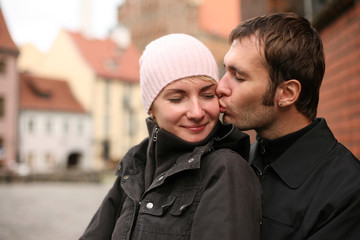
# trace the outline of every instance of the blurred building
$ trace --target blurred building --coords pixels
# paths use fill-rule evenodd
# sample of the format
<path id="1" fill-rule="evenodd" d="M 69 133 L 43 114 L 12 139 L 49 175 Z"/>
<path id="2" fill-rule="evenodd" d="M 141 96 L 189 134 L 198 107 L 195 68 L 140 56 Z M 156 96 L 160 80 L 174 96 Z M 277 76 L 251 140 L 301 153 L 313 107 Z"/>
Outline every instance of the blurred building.
<path id="1" fill-rule="evenodd" d="M 90 116 L 76 99 L 73 95 L 71 90 L 67 82 L 62 80 L 43 78 L 28 74 L 21 74 L 20 79 L 20 102 L 19 125 L 19 166 L 18 170 L 20 174 L 35 173 L 47 173 L 65 169 L 90 169 L 92 162 L 92 129 Z"/>
<path id="2" fill-rule="evenodd" d="M 7 26 L 0 7 L 0 171 L 8 171 L 16 164 L 17 154 L 17 129 L 18 107 L 18 76 L 16 67 L 16 63 L 19 52 L 17 47 L 11 37 L 8 30 Z"/>
<path id="3" fill-rule="evenodd" d="M 98 169 L 116 164 L 130 147 L 140 142 L 147 134 L 145 123 L 146 114 L 140 100 L 139 73 L 139 62 L 140 54 L 136 47 L 126 44 L 117 36 L 112 39 L 108 38 L 104 40 L 95 39 L 77 32 L 61 31 L 49 51 L 45 56 L 37 58 L 40 62 L 32 66 L 31 56 L 37 56 L 37 52 L 28 47 L 24 54 L 29 53 L 28 57 L 22 55 L 19 68 L 22 72 L 29 69 L 38 76 L 63 79 L 67 81 L 76 98 L 90 115 L 92 119 L 92 131 L 93 161 L 93 168 Z"/>
<path id="4" fill-rule="evenodd" d="M 19 72 L 36 72 L 38 68 L 42 65 L 46 57 L 46 53 L 44 53 L 39 50 L 34 46 L 31 44 L 25 44 L 20 47 L 20 55 L 18 56 L 17 63 L 17 68 Z"/>
<path id="5" fill-rule="evenodd" d="M 192 35 L 202 41 L 213 53 L 219 66 L 223 66 L 223 58 L 228 49 L 228 42 L 227 38 L 228 34 L 239 22 L 241 18 L 240 13 L 240 1 L 236 0 L 225 0 L 221 1 L 211 0 L 185 0 L 181 1 L 177 0 L 125 0 L 123 4 L 118 9 L 118 23 L 126 26 L 131 33 L 131 38 L 133 42 L 139 49 L 143 50 L 148 43 L 163 35 L 180 32 Z"/>

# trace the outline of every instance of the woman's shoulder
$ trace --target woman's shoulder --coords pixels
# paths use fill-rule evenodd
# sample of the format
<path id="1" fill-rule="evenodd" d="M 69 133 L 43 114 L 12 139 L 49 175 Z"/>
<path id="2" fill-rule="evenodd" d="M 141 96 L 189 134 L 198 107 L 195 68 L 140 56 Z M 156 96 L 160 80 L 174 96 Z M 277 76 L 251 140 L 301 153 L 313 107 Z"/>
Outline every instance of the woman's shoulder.
<path id="1" fill-rule="evenodd" d="M 216 176 L 216 178 L 229 179 L 236 179 L 242 182 L 256 182 L 257 178 L 255 173 L 249 163 L 240 155 L 236 152 L 230 149 L 226 148 L 221 148 L 210 153 L 206 155 L 202 161 L 201 171 L 205 179 L 210 179 Z"/>
<path id="2" fill-rule="evenodd" d="M 132 147 L 126 152 L 124 156 L 121 160 L 118 165 L 118 169 L 117 174 L 119 171 L 119 169 L 125 169 L 123 168 L 127 166 L 127 167 L 131 166 L 140 162 L 144 162 L 146 158 L 147 147 L 149 142 L 149 138 L 148 137 L 144 139 L 140 143 Z"/>
<path id="3" fill-rule="evenodd" d="M 247 168 L 250 166 L 245 158 L 242 156 L 237 152 L 229 148 L 221 148 L 219 149 L 215 149 L 206 155 L 203 160 L 208 167 L 215 168 Z"/>

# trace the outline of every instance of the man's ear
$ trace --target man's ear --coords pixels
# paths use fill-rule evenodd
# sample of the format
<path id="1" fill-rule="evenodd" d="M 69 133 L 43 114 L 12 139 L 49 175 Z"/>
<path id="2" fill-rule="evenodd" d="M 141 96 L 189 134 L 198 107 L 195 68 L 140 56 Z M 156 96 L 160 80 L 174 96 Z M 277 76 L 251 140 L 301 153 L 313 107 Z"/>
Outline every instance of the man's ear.
<path id="1" fill-rule="evenodd" d="M 277 93 L 278 94 L 277 103 L 279 107 L 286 107 L 295 104 L 295 103 L 298 99 L 301 91 L 301 84 L 298 80 L 294 79 L 292 79 L 282 83 L 278 88 Z"/>

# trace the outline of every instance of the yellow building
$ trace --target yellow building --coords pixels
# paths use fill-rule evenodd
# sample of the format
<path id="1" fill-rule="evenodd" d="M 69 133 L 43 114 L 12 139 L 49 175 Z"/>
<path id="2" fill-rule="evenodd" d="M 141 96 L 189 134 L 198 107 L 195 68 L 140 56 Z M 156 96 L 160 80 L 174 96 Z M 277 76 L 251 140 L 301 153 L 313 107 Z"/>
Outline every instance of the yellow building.
<path id="1" fill-rule="evenodd" d="M 139 63 L 140 53 L 134 46 L 121 47 L 110 39 L 100 40 L 86 37 L 79 33 L 67 31 L 61 31 L 55 41 L 51 49 L 42 58 L 38 57 L 41 61 L 37 68 L 32 65 L 30 70 L 40 76 L 58 78 L 67 80 L 74 94 L 86 111 L 91 114 L 93 125 L 93 131 L 94 169 L 103 169 L 107 164 L 117 163 L 130 147 L 140 142 L 147 134 L 145 123 L 146 114 L 141 103 L 139 81 Z M 31 62 L 26 60 L 35 51 L 29 51 L 29 56 L 21 56 L 21 62 L 18 69 L 25 71 Z"/>

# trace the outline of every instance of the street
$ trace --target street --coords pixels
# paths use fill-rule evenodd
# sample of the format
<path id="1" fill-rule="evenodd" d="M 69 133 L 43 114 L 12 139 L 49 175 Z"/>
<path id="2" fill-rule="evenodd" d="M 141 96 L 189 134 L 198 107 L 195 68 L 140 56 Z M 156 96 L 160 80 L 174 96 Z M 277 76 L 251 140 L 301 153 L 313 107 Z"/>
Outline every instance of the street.
<path id="1" fill-rule="evenodd" d="M 0 240 L 71 240 L 78 239 L 88 224 L 113 182 L 109 182 L 101 184 L 91 183 L 8 183 L 0 183 Z"/>

